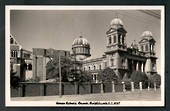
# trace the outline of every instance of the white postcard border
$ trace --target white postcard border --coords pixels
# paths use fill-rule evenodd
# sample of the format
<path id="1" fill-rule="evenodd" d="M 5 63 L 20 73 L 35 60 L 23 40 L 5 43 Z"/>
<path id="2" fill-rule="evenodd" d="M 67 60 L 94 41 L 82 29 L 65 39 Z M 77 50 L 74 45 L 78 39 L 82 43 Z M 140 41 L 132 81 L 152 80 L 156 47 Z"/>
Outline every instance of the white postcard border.
<path id="1" fill-rule="evenodd" d="M 60 6 L 62 5 L 56 6 L 58 5 L 52 6 L 54 5 L 46 6 L 37 5 L 39 6 L 16 5 L 8 5 L 4 8 L 6 9 L 5 14 L 5 48 L 6 46 L 5 53 L 5 105 L 8 106 L 39 106 L 43 107 L 48 106 L 56 106 L 54 107 L 61 106 L 69 106 L 67 107 L 74 106 L 78 106 L 76 107 L 83 106 L 96 106 L 103 107 L 105 106 L 110 107 L 129 106 L 127 107 L 134 106 L 164 106 L 165 100 L 165 44 L 165 17 L 164 6 L 160 5 L 161 6 L 144 6 L 140 5 L 132 6 L 128 5 L 114 6 L 115 5 L 109 6 Z M 11 98 L 10 91 L 10 64 L 10 45 L 9 41 L 10 33 L 10 10 L 161 10 L 161 75 L 161 101 L 119 101 L 121 102 L 120 105 L 56 105 L 56 101 L 11 101 L 10 96 Z"/>

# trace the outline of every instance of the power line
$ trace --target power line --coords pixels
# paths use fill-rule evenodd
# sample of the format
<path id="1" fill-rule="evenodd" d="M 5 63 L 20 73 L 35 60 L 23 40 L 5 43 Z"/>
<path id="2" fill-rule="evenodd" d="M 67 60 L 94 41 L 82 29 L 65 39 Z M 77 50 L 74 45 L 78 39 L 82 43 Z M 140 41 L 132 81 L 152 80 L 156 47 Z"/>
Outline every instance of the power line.
<path id="1" fill-rule="evenodd" d="M 138 10 L 141 12 L 147 14 L 156 18 L 158 19 L 162 18 L 160 16 L 160 14 L 150 10 Z"/>

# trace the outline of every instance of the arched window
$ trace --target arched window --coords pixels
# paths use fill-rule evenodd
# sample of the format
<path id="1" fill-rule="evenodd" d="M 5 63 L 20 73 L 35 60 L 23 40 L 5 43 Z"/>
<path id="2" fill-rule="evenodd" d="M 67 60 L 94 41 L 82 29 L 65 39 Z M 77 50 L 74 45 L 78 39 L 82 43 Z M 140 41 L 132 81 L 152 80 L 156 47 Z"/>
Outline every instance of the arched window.
<path id="1" fill-rule="evenodd" d="M 14 44 L 14 39 L 12 38 L 10 38 L 10 44 Z"/>
<path id="2" fill-rule="evenodd" d="M 148 51 L 148 45 L 146 43 L 145 47 L 145 51 Z"/>
<path id="3" fill-rule="evenodd" d="M 122 36 L 122 44 L 124 44 L 124 36 Z"/>
<path id="4" fill-rule="evenodd" d="M 99 65 L 99 70 L 101 70 L 101 65 Z"/>
<path id="5" fill-rule="evenodd" d="M 115 60 L 111 59 L 111 66 L 114 66 L 114 61 Z"/>
<path id="6" fill-rule="evenodd" d="M 116 43 L 116 36 L 114 36 L 114 43 Z"/>
<path id="7" fill-rule="evenodd" d="M 120 36 L 122 35 L 118 34 L 118 43 L 120 43 Z"/>
<path id="8" fill-rule="evenodd" d="M 122 59 L 122 66 L 125 67 L 125 59 Z"/>
<path id="9" fill-rule="evenodd" d="M 143 51 L 143 46 L 141 46 L 141 51 Z"/>
<path id="10" fill-rule="evenodd" d="M 28 70 L 32 70 L 32 64 L 28 64 Z"/>
<path id="11" fill-rule="evenodd" d="M 112 43 L 111 38 L 110 36 L 109 38 L 109 44 L 111 44 Z"/>
<path id="12" fill-rule="evenodd" d="M 96 70 L 96 66 L 94 66 L 94 70 Z"/>
<path id="13" fill-rule="evenodd" d="M 107 67 L 107 62 L 105 62 L 105 67 Z"/>
<path id="14" fill-rule="evenodd" d="M 18 57 L 18 53 L 19 52 L 15 51 L 15 57 Z"/>
<path id="15" fill-rule="evenodd" d="M 11 57 L 13 57 L 13 51 L 11 51 Z"/>

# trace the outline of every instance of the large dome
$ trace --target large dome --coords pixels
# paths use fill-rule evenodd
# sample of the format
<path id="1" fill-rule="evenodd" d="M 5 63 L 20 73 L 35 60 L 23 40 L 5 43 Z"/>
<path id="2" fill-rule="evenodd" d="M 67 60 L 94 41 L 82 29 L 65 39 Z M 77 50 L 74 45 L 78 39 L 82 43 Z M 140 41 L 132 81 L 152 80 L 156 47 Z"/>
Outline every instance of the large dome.
<path id="1" fill-rule="evenodd" d="M 77 61 L 81 61 L 85 59 L 90 56 L 91 56 L 90 53 L 90 45 L 86 39 L 81 36 L 78 38 L 77 38 L 73 41 L 72 48 L 72 56 L 75 56 Z"/>
<path id="2" fill-rule="evenodd" d="M 153 33 L 149 31 L 145 31 L 142 33 L 142 37 L 152 37 L 153 35 L 151 34 Z"/>
<path id="3" fill-rule="evenodd" d="M 78 38 L 77 38 L 74 40 L 72 45 L 80 45 L 87 46 L 85 45 L 89 46 L 89 44 L 87 40 L 88 39 L 86 39 L 81 36 Z"/>
<path id="4" fill-rule="evenodd" d="M 123 23 L 121 19 L 119 18 L 115 18 L 111 21 L 110 25 L 112 26 L 113 25 L 122 25 L 123 27 Z"/>

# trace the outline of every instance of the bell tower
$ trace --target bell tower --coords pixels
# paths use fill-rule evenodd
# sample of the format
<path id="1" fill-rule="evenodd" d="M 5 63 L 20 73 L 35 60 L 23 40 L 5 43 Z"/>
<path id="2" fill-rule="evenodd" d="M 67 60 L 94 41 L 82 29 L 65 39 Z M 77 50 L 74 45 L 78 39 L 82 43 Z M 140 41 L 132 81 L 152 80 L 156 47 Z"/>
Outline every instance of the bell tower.
<path id="1" fill-rule="evenodd" d="M 145 55 L 147 58 L 145 65 L 145 71 L 148 76 L 149 78 L 150 76 L 151 75 L 157 72 L 156 69 L 156 61 L 157 57 L 156 57 L 154 49 L 156 41 L 155 41 L 151 32 L 149 31 L 144 31 L 142 35 L 142 38 L 139 42 L 139 49 L 140 51 L 145 53 Z"/>
<path id="2" fill-rule="evenodd" d="M 110 51 L 114 50 L 121 49 L 119 50 L 124 49 L 126 48 L 125 38 L 126 40 L 126 33 L 127 33 L 123 26 L 123 24 L 122 20 L 118 18 L 115 18 L 111 21 L 109 30 L 106 32 L 107 38 L 106 37 L 107 41 L 107 47 L 106 45 L 107 51 Z"/>
<path id="3" fill-rule="evenodd" d="M 108 31 L 106 33 L 107 38 L 106 36 L 107 43 L 106 48 L 106 53 L 105 51 L 107 62 L 108 60 L 108 66 L 114 70 L 117 76 L 121 79 L 122 79 L 122 78 L 124 74 L 125 73 L 120 73 L 121 71 L 126 69 L 127 59 L 126 54 L 127 48 L 125 40 L 126 38 L 126 34 L 127 32 L 124 27 L 123 24 L 122 20 L 117 17 L 115 18 L 110 22 L 110 26 Z"/>

